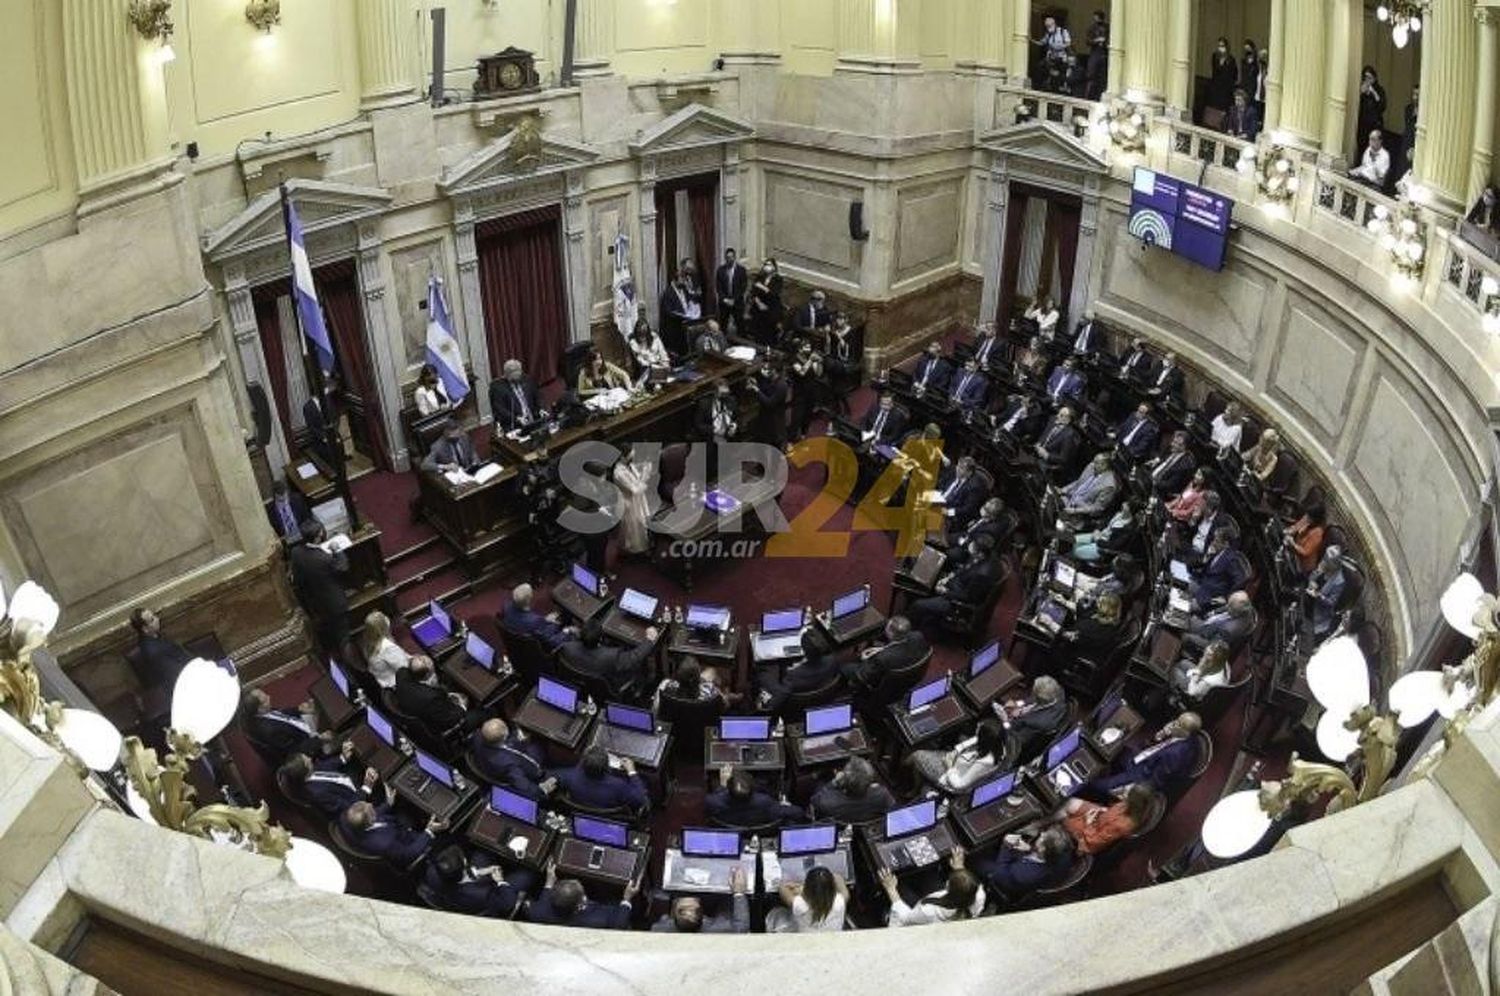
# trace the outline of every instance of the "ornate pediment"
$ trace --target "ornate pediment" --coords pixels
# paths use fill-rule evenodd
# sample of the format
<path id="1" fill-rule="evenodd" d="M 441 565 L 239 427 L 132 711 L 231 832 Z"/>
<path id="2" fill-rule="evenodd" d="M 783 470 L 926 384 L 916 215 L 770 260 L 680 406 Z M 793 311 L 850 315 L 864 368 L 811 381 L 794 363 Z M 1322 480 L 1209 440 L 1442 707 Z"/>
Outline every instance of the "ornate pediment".
<path id="1" fill-rule="evenodd" d="M 368 188 L 308 179 L 293 179 L 286 183 L 309 243 L 317 241 L 321 235 L 341 226 L 357 226 L 358 222 L 381 215 L 391 203 L 392 195 L 382 188 Z M 242 211 L 219 228 L 202 236 L 203 253 L 215 263 L 284 244 L 286 238 L 279 190 L 269 190 L 259 195 Z"/>
<path id="2" fill-rule="evenodd" d="M 445 170 L 438 187 L 450 197 L 480 193 L 503 185 L 530 181 L 541 175 L 558 173 L 593 163 L 598 157 L 598 151 L 589 146 L 566 139 L 542 134 L 531 119 L 523 119 L 520 123 L 500 138 Z"/>
<path id="3" fill-rule="evenodd" d="M 695 102 L 641 132 L 629 145 L 631 153 L 637 156 L 650 155 L 740 141 L 755 137 L 754 127 L 747 121 Z"/>
<path id="4" fill-rule="evenodd" d="M 1108 171 L 1108 161 L 1101 155 L 1073 136 L 1069 130 L 1051 122 L 1035 120 L 1001 128 L 982 134 L 979 140 L 980 146 L 994 153 L 1055 169 L 1059 167 L 1087 173 L 1104 173 Z"/>

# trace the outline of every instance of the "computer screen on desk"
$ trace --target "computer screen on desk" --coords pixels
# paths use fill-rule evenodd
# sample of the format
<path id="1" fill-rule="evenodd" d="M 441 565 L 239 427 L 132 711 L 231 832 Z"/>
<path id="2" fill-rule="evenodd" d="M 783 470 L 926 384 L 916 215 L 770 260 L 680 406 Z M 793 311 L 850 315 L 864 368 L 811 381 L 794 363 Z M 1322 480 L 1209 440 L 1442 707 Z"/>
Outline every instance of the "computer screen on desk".
<path id="1" fill-rule="evenodd" d="M 650 622 L 655 620 L 659 598 L 628 587 L 620 596 L 619 607 L 621 611 L 643 621 Z"/>
<path id="2" fill-rule="evenodd" d="M 870 589 L 864 585 L 860 588 L 835 598 L 831 610 L 831 617 L 836 620 L 852 615 L 861 611 L 870 603 Z"/>
<path id="3" fill-rule="evenodd" d="M 805 734 L 811 737 L 848 730 L 853 726 L 853 707 L 851 703 L 841 703 L 824 707 L 808 709 L 805 713 Z"/>
<path id="4" fill-rule="evenodd" d="M 972 792 L 970 802 L 971 808 L 978 808 L 1003 797 L 1011 793 L 1016 783 L 1017 777 L 1016 773 L 1011 772 L 989 780 L 978 785 Z"/>
<path id="5" fill-rule="evenodd" d="M 366 721 L 371 730 L 383 741 L 388 745 L 394 747 L 397 741 L 394 728 L 389 719 L 372 707 L 366 705 Z"/>
<path id="6" fill-rule="evenodd" d="M 485 641 L 472 632 L 466 636 L 465 650 L 470 659 L 480 666 L 487 670 L 494 670 L 494 649 Z"/>
<path id="7" fill-rule="evenodd" d="M 995 664 L 1000 658 L 1002 649 L 999 639 L 991 642 L 972 655 L 969 667 L 969 678 L 976 678 Z"/>
<path id="8" fill-rule="evenodd" d="M 1075 728 L 1050 747 L 1046 753 L 1045 770 L 1050 770 L 1060 764 L 1079 749 L 1081 741 L 1081 729 Z"/>
<path id="9" fill-rule="evenodd" d="M 1106 697 L 1095 710 L 1092 716 L 1092 726 L 1097 729 L 1107 722 L 1123 703 L 1123 696 L 1117 692 Z"/>
<path id="10" fill-rule="evenodd" d="M 419 749 L 415 749 L 414 754 L 419 768 L 432 779 L 449 788 L 453 787 L 453 781 L 452 772 L 449 766 Z"/>
<path id="11" fill-rule="evenodd" d="M 720 740 L 766 740 L 770 738 L 771 720 L 766 717 L 735 717 L 725 716 L 720 719 Z"/>
<path id="12" fill-rule="evenodd" d="M 919 686 L 910 693 L 908 700 L 908 711 L 912 712 L 939 700 L 947 694 L 949 689 L 949 676 L 945 674 L 939 678 Z"/>
<path id="13" fill-rule="evenodd" d="M 653 734 L 656 728 L 651 711 L 616 703 L 606 703 L 605 714 L 606 722 L 611 725 Z"/>
<path id="14" fill-rule="evenodd" d="M 684 855 L 711 857 L 738 857 L 741 852 L 741 835 L 738 831 L 717 830 L 701 828 L 684 828 L 682 834 L 682 851 Z"/>
<path id="15" fill-rule="evenodd" d="M 838 840 L 837 833 L 838 827 L 834 824 L 787 827 L 779 832 L 778 853 L 782 856 L 798 855 L 830 852 L 836 848 Z"/>
<path id="16" fill-rule="evenodd" d="M 429 611 L 431 618 L 438 622 L 444 631 L 450 634 L 454 632 L 453 622 L 448 612 L 435 600 L 429 601 Z"/>
<path id="17" fill-rule="evenodd" d="M 349 679 L 347 675 L 339 664 L 330 659 L 329 664 L 329 673 L 332 681 L 346 699 L 352 698 Z"/>
<path id="18" fill-rule="evenodd" d="M 539 676 L 537 690 L 537 698 L 543 702 L 567 713 L 575 713 L 578 701 L 578 690 L 572 686 L 559 682 L 545 676 Z"/>
<path id="19" fill-rule="evenodd" d="M 582 564 L 576 563 L 571 566 L 571 578 L 576 585 L 594 597 L 599 597 L 601 592 L 599 576 Z"/>
<path id="20" fill-rule="evenodd" d="M 628 828 L 623 824 L 576 814 L 573 818 L 574 835 L 581 839 L 600 844 L 622 848 L 626 846 L 628 841 Z"/>
<path id="21" fill-rule="evenodd" d="M 536 826 L 538 822 L 539 808 L 537 801 L 501 787 L 491 787 L 490 798 L 490 808 L 498 813 L 515 819 L 532 826 Z"/>
<path id="22" fill-rule="evenodd" d="M 726 606 L 691 604 L 687 608 L 685 621 L 688 628 L 703 630 L 725 630 L 729 628 L 731 616 L 731 609 Z"/>
<path id="23" fill-rule="evenodd" d="M 917 803 L 893 810 L 886 815 L 885 824 L 886 838 L 893 838 L 923 831 L 931 828 L 936 825 L 937 799 L 925 799 Z"/>
<path id="24" fill-rule="evenodd" d="M 762 633 L 777 633 L 800 629 L 804 624 L 804 610 L 798 607 L 774 610 L 763 613 L 761 629 Z"/>

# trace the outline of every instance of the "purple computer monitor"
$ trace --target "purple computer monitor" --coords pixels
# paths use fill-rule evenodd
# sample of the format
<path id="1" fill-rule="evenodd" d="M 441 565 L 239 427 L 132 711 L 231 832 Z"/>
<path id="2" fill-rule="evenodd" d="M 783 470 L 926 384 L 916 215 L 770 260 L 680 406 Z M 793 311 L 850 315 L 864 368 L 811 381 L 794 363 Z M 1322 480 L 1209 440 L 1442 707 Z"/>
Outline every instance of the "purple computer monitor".
<path id="1" fill-rule="evenodd" d="M 582 564 L 574 563 L 571 568 L 571 578 L 574 583 L 594 597 L 600 597 L 600 576 Z"/>
<path id="2" fill-rule="evenodd" d="M 971 808 L 979 808 L 1007 795 L 1013 791 L 1017 778 L 1016 772 L 1011 772 L 989 780 L 982 783 L 973 790 L 970 801 Z"/>
<path id="3" fill-rule="evenodd" d="M 949 676 L 945 674 L 939 678 L 919 686 L 910 693 L 908 700 L 908 711 L 912 712 L 939 700 L 948 694 L 949 686 Z"/>
<path id="4" fill-rule="evenodd" d="M 349 678 L 340 665 L 330 659 L 329 664 L 329 673 L 332 681 L 346 699 L 352 699 Z"/>
<path id="5" fill-rule="evenodd" d="M 1051 770 L 1064 761 L 1079 749 L 1081 741 L 1081 729 L 1075 728 L 1050 747 L 1047 752 L 1044 769 Z"/>
<path id="6" fill-rule="evenodd" d="M 472 632 L 466 636 L 465 650 L 469 658 L 477 664 L 487 670 L 494 670 L 494 648 L 481 638 Z"/>
<path id="7" fill-rule="evenodd" d="M 432 779 L 449 788 L 453 788 L 453 777 L 451 768 L 447 765 L 423 751 L 416 748 L 414 755 L 419 768 Z"/>
<path id="8" fill-rule="evenodd" d="M 562 711 L 572 714 L 576 712 L 578 701 L 578 690 L 574 687 L 554 680 L 545 676 L 539 676 L 536 693 L 539 700 Z"/>
<path id="9" fill-rule="evenodd" d="M 1123 703 L 1123 695 L 1119 692 L 1115 692 L 1104 699 L 1095 710 L 1092 717 L 1092 726 L 1097 730 L 1110 719 Z"/>
<path id="10" fill-rule="evenodd" d="M 741 836 L 738 831 L 720 830 L 701 828 L 684 828 L 682 832 L 682 853 L 689 856 L 722 857 L 734 858 L 741 854 Z"/>
<path id="11" fill-rule="evenodd" d="M 690 604 L 686 610 L 685 624 L 690 628 L 704 630 L 728 630 L 732 611 L 726 606 L 695 604 Z"/>
<path id="12" fill-rule="evenodd" d="M 969 666 L 969 678 L 976 678 L 999 661 L 1002 648 L 999 640 L 993 640 L 972 655 Z"/>
<path id="13" fill-rule="evenodd" d="M 833 619 L 837 620 L 854 614 L 862 610 L 869 604 L 871 591 L 865 585 L 853 591 L 836 597 L 833 601 L 830 614 Z"/>
<path id="14" fill-rule="evenodd" d="M 504 788 L 496 786 L 491 788 L 490 797 L 490 808 L 498 813 L 518 820 L 532 826 L 536 826 L 538 822 L 539 808 L 537 801 Z"/>
<path id="15" fill-rule="evenodd" d="M 778 852 L 781 856 L 799 855 L 831 852 L 837 847 L 837 827 L 834 823 L 783 828 L 779 833 Z"/>
<path id="16" fill-rule="evenodd" d="M 658 605 L 660 601 L 658 597 L 627 587 L 622 593 L 619 600 L 618 606 L 621 611 L 636 618 L 648 622 L 655 620 Z"/>
<path id="17" fill-rule="evenodd" d="M 767 717 L 739 717 L 725 716 L 720 719 L 720 739 L 744 741 L 757 740 L 765 740 L 770 739 L 771 719 Z"/>
<path id="18" fill-rule="evenodd" d="M 927 830 L 935 826 L 937 819 L 937 799 L 925 799 L 921 801 L 889 812 L 885 819 L 886 838 L 894 838 Z"/>
<path id="19" fill-rule="evenodd" d="M 816 736 L 843 731 L 851 728 L 853 724 L 853 707 L 851 703 L 840 703 L 823 707 L 808 709 L 805 713 L 805 732 L 807 736 Z"/>
<path id="20" fill-rule="evenodd" d="M 804 610 L 799 607 L 788 608 L 764 612 L 762 617 L 761 632 L 767 634 L 771 633 L 786 632 L 802 628 L 805 620 Z"/>
<path id="21" fill-rule="evenodd" d="M 628 843 L 628 828 L 624 824 L 575 814 L 573 818 L 573 828 L 575 836 L 594 843 L 623 848 Z"/>
<path id="22" fill-rule="evenodd" d="M 366 705 L 366 723 L 375 734 L 388 745 L 394 747 L 397 742 L 396 734 L 393 726 L 389 719 L 372 707 Z"/>
<path id="23" fill-rule="evenodd" d="M 605 719 L 608 724 L 615 726 L 652 734 L 655 730 L 655 723 L 651 711 L 617 703 L 605 703 Z"/>

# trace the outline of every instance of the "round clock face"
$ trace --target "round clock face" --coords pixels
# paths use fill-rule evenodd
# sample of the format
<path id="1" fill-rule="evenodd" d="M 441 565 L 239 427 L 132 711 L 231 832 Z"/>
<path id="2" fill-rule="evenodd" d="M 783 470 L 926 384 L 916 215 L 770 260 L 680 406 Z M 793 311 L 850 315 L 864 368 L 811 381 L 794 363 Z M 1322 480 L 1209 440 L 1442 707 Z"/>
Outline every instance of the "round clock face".
<path id="1" fill-rule="evenodd" d="M 504 88 L 511 89 L 521 86 L 523 82 L 523 73 L 521 67 L 514 63 L 507 62 L 501 66 L 499 74 L 499 81 Z"/>

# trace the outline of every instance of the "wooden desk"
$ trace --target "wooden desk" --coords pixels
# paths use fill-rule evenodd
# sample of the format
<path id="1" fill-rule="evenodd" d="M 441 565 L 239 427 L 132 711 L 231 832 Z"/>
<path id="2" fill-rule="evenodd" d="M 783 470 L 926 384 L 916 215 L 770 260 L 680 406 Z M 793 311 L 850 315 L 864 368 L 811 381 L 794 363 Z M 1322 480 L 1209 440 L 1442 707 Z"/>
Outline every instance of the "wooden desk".
<path id="1" fill-rule="evenodd" d="M 667 893 L 731 895 L 731 874 L 735 868 L 742 869 L 747 893 L 753 890 L 756 877 L 758 853 L 746 850 L 737 858 L 683 855 L 676 843 L 664 849 L 661 887 Z M 700 884 L 689 882 L 684 873 L 689 869 L 708 872 L 709 880 Z"/>
<path id="2" fill-rule="evenodd" d="M 864 845 L 870 863 L 876 871 L 888 870 L 899 876 L 937 864 L 951 853 L 956 843 L 953 831 L 947 819 L 943 817 L 931 830 L 890 840 L 885 839 L 883 825 L 878 822 L 857 827 L 857 837 Z M 927 846 L 931 847 L 931 854 L 924 856 Z"/>
<path id="3" fill-rule="evenodd" d="M 602 711 L 593 725 L 586 740 L 588 746 L 602 746 L 611 753 L 631 760 L 636 766 L 651 769 L 660 769 L 669 751 L 672 736 L 670 723 L 657 721 L 655 733 L 647 734 L 642 731 L 620 730 L 605 723 Z M 625 743 L 631 733 L 639 733 L 639 749 Z M 626 734 L 625 738 L 616 738 L 615 734 Z"/>
<path id="4" fill-rule="evenodd" d="M 388 613 L 394 608 L 394 600 L 387 597 L 387 579 L 383 554 L 380 547 L 381 531 L 366 519 L 350 538 L 352 544 L 345 552 L 348 568 L 344 583 L 349 605 L 348 618 L 352 627 L 362 625 L 365 617 L 372 609 L 379 608 Z"/>
<path id="5" fill-rule="evenodd" d="M 288 462 L 284 467 L 284 477 L 304 498 L 310 506 L 322 503 L 337 497 L 333 472 L 324 466 L 309 453 L 302 453 L 299 458 Z M 310 465 L 317 469 L 311 476 L 304 478 L 298 469 L 304 465 Z"/>
<path id="6" fill-rule="evenodd" d="M 704 639 L 697 635 L 698 631 L 681 624 L 674 624 L 670 632 L 670 638 L 667 649 L 670 654 L 691 655 L 698 658 L 730 662 L 738 661 L 741 627 L 733 626 L 723 634 L 723 640 Z"/>
<path id="7" fill-rule="evenodd" d="M 496 661 L 496 670 L 492 672 L 475 662 L 464 649 L 460 648 L 458 652 L 448 655 L 439 665 L 439 671 L 454 687 L 465 695 L 476 705 L 488 705 L 509 694 L 516 689 L 518 683 L 513 671 L 499 660 Z"/>
<path id="8" fill-rule="evenodd" d="M 957 813 L 952 820 L 970 847 L 978 848 L 992 843 L 1005 835 L 1041 818 L 1052 811 L 1025 782 L 1018 782 L 1012 793 L 978 808 Z"/>
<path id="9" fill-rule="evenodd" d="M 871 638 L 882 631 L 888 618 L 872 605 L 867 605 L 864 609 L 834 622 L 829 617 L 829 612 L 818 613 L 815 618 L 818 625 L 833 641 L 837 647 L 842 648 L 852 646 Z"/>
<path id="10" fill-rule="evenodd" d="M 982 713 L 1007 691 L 1021 683 L 1022 675 L 1010 662 L 1007 656 L 1002 658 L 980 674 L 976 679 L 969 679 L 967 671 L 954 677 L 953 686 L 976 713 Z"/>
<path id="11" fill-rule="evenodd" d="M 890 704 L 889 712 L 905 747 L 909 749 L 942 737 L 975 718 L 956 694 L 951 691 L 923 711 L 937 718 L 937 726 L 923 729 L 913 727 L 913 717 L 908 713 L 904 701 Z"/>
<path id="12" fill-rule="evenodd" d="M 1085 737 L 1098 755 L 1107 762 L 1113 762 L 1125 749 L 1132 736 L 1146 724 L 1144 718 L 1122 699 L 1118 707 L 1107 716 L 1103 717 L 1097 729 L 1085 731 Z M 1119 730 L 1119 736 L 1106 741 L 1101 735 L 1107 729 Z"/>
<path id="13" fill-rule="evenodd" d="M 568 750 L 576 750 L 588 730 L 591 717 L 579 714 L 567 714 L 537 699 L 536 690 L 532 689 L 514 715 L 513 722 L 526 731 Z"/>
<path id="14" fill-rule="evenodd" d="M 761 868 L 763 888 L 766 893 L 772 894 L 784 883 L 801 884 L 812 867 L 823 867 L 840 876 L 851 886 L 855 883 L 855 868 L 849 841 L 841 838 L 837 847 L 832 851 L 807 855 L 795 855 L 782 859 L 774 849 L 764 849 L 761 853 Z"/>
<path id="15" fill-rule="evenodd" d="M 530 825 L 500 814 L 483 804 L 477 811 L 465 830 L 466 839 L 480 848 L 530 869 L 540 872 L 544 870 L 557 838 L 557 832 L 545 827 Z M 525 838 L 527 845 L 524 856 L 518 858 L 509 845 L 511 840 L 517 837 Z"/>
<path id="16" fill-rule="evenodd" d="M 612 639 L 631 646 L 636 646 L 648 642 L 647 629 L 653 626 L 658 628 L 658 640 L 661 631 L 667 627 L 667 622 L 647 622 L 623 612 L 618 605 L 612 605 L 605 615 L 601 626 L 604 634 Z"/>
<path id="17" fill-rule="evenodd" d="M 705 730 L 705 768 L 714 772 L 725 764 L 750 772 L 781 772 L 785 766 L 785 748 L 782 740 L 774 739 L 759 741 L 726 741 L 718 739 L 717 729 Z"/>
<path id="18" fill-rule="evenodd" d="M 554 585 L 551 590 L 553 606 L 582 622 L 592 618 L 612 604 L 613 598 L 599 598 L 586 591 L 569 577 L 565 577 Z"/>
<path id="19" fill-rule="evenodd" d="M 462 789 L 450 788 L 438 782 L 420 768 L 415 759 L 411 759 L 387 782 L 395 792 L 398 797 L 420 811 L 426 816 L 444 820 L 454 820 L 457 815 L 465 811 L 479 796 L 479 787 L 466 781 Z"/>
<path id="20" fill-rule="evenodd" d="M 309 696 L 313 702 L 319 716 L 321 728 L 326 730 L 339 731 L 350 725 L 363 714 L 362 707 L 350 701 L 337 687 L 329 675 L 325 674 L 317 678 L 309 687 Z"/>
<path id="21" fill-rule="evenodd" d="M 1179 633 L 1165 626 L 1157 626 L 1151 638 L 1147 652 L 1143 655 L 1138 653 L 1132 662 L 1139 667 L 1133 668 L 1143 679 L 1163 685 L 1169 683 L 1171 670 L 1181 655 L 1182 638 Z"/>
<path id="22" fill-rule="evenodd" d="M 763 507 L 779 502 L 780 493 L 772 477 L 742 477 L 738 470 L 718 480 L 710 490 L 725 492 L 740 501 L 732 511 L 720 513 L 709 509 L 700 495 L 697 506 L 675 505 L 659 510 L 653 518 L 653 561 L 662 570 L 674 573 L 687 591 L 692 591 L 694 566 L 703 562 L 741 559 L 744 555 L 742 541 L 765 535 Z"/>
<path id="23" fill-rule="evenodd" d="M 1055 808 L 1073 795 L 1077 788 L 1106 770 L 1107 764 L 1096 755 L 1088 740 L 1080 740 L 1079 747 L 1056 767 L 1048 771 L 1040 773 L 1030 779 L 1035 793 L 1048 807 Z M 1067 778 L 1076 778 L 1076 782 L 1070 785 L 1058 780 L 1063 775 L 1058 769 L 1065 767 L 1070 769 Z"/>
<path id="24" fill-rule="evenodd" d="M 512 464 L 495 477 L 482 484 L 453 485 L 436 472 L 418 471 L 420 503 L 426 520 L 461 556 L 472 573 L 477 573 L 497 560 L 504 542 L 522 533 L 528 526 L 523 514 L 509 499 L 512 493 L 511 482 L 518 476 Z"/>
<path id="25" fill-rule="evenodd" d="M 596 844 L 570 836 L 562 837 L 556 848 L 555 863 L 559 877 L 574 877 L 586 882 L 591 881 L 619 889 L 638 882 L 645 870 L 649 855 L 649 835 L 632 833 L 628 847 L 620 848 Z M 604 854 L 598 867 L 591 867 L 589 857 L 597 846 Z"/>
<path id="26" fill-rule="evenodd" d="M 388 783 L 407 761 L 406 756 L 380 739 L 366 723 L 362 722 L 350 732 L 349 741 L 356 757 L 368 767 L 375 769 L 381 780 Z"/>
<path id="27" fill-rule="evenodd" d="M 787 741 L 794 770 L 812 768 L 842 762 L 853 756 L 868 756 L 871 752 L 871 746 L 859 716 L 854 717 L 854 726 L 850 729 L 828 737 L 818 736 L 810 746 L 803 732 L 803 724 L 787 724 Z M 834 738 L 846 741 L 847 747 L 834 742 Z"/>

